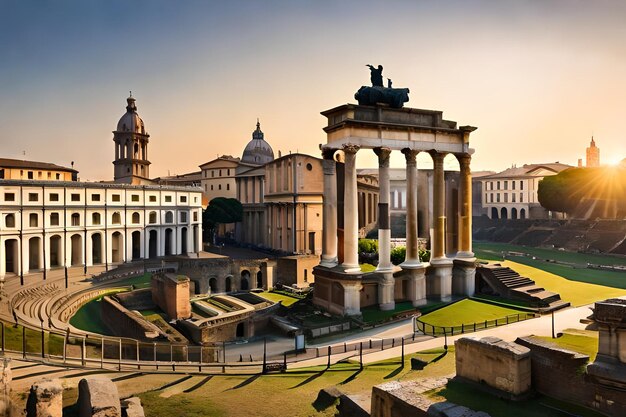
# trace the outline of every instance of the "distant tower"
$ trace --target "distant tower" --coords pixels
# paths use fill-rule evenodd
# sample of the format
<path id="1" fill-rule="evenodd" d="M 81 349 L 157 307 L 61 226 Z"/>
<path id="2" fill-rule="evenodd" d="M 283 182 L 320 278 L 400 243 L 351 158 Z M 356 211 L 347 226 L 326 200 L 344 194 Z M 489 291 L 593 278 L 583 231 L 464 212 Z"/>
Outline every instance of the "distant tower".
<path id="1" fill-rule="evenodd" d="M 593 136 L 591 140 L 590 145 L 586 150 L 586 167 L 596 167 L 600 166 L 600 149 L 596 145 Z"/>
<path id="2" fill-rule="evenodd" d="M 113 131 L 114 135 L 115 148 L 114 173 L 114 181 L 119 183 L 136 184 L 143 184 L 150 183 L 149 178 L 149 167 L 150 163 L 147 158 L 147 149 L 149 140 L 149 136 L 146 132 L 142 119 L 138 116 L 135 101 L 131 94 L 127 101 L 126 113 L 120 119 L 117 125 L 117 129 Z"/>

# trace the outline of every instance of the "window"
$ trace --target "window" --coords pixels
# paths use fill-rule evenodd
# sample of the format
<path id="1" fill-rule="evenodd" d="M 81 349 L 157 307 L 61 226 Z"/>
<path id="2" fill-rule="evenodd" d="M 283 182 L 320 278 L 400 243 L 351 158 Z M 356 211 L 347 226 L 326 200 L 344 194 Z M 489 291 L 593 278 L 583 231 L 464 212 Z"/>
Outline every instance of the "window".
<path id="1" fill-rule="evenodd" d="M 500 202 L 500 195 L 498 192 L 496 196 L 497 198 L 497 202 Z"/>
<path id="2" fill-rule="evenodd" d="M 7 214 L 5 218 L 5 225 L 7 228 L 11 228 L 15 227 L 15 216 L 12 214 Z"/>
<path id="3" fill-rule="evenodd" d="M 92 216 L 92 224 L 95 225 L 100 225 L 101 223 L 101 215 L 98 213 L 93 213 Z"/>
<path id="4" fill-rule="evenodd" d="M 186 203 L 187 201 L 187 197 L 185 196 L 181 196 L 180 198 L 180 202 L 182 203 Z"/>
<path id="5" fill-rule="evenodd" d="M 215 190 L 214 189 L 214 187 L 212 184 L 211 186 L 211 191 Z"/>
<path id="6" fill-rule="evenodd" d="M 165 217 L 165 223 L 173 223 L 173 213 L 171 211 L 167 211 Z"/>
<path id="7" fill-rule="evenodd" d="M 49 171 L 47 174 L 47 179 L 50 180 L 51 178 L 51 174 Z"/>
<path id="8" fill-rule="evenodd" d="M 227 176 L 230 176 L 230 169 L 227 169 Z"/>
<path id="9" fill-rule="evenodd" d="M 490 195 L 490 202 L 494 203 L 492 202 L 494 202 L 494 195 L 492 192 Z"/>
<path id="10" fill-rule="evenodd" d="M 194 203 L 197 203 L 198 201 L 198 197 L 194 197 Z"/>
<path id="11" fill-rule="evenodd" d="M 112 216 L 112 224 L 121 224 L 121 216 L 119 212 L 114 212 Z"/>
<path id="12" fill-rule="evenodd" d="M 91 201 L 95 202 L 99 202 L 100 200 L 100 194 L 92 194 L 91 197 Z"/>
<path id="13" fill-rule="evenodd" d="M 33 173 L 32 171 L 28 171 L 27 175 L 28 179 L 33 179 L 34 177 Z"/>
<path id="14" fill-rule="evenodd" d="M 226 184 L 226 189 L 229 190 L 230 190 L 230 184 Z"/>
<path id="15" fill-rule="evenodd" d="M 60 180 L 60 174 L 58 173 L 56 173 L 56 179 L 59 180 Z"/>
<path id="16" fill-rule="evenodd" d="M 51 193 L 49 196 L 49 200 L 53 202 L 58 202 L 59 200 L 59 194 L 57 193 Z"/>
<path id="17" fill-rule="evenodd" d="M 28 201 L 33 202 L 39 201 L 38 200 L 38 194 L 36 193 L 29 193 L 28 196 Z"/>
<path id="18" fill-rule="evenodd" d="M 516 186 L 516 181 L 513 181 L 511 182 L 512 186 L 512 190 L 515 190 Z"/>
<path id="19" fill-rule="evenodd" d="M 157 213 L 153 211 L 149 213 L 149 222 L 150 224 L 154 224 L 157 223 Z"/>
<path id="20" fill-rule="evenodd" d="M 121 197 L 120 194 L 113 194 L 111 197 L 113 202 L 119 202 L 121 201 Z"/>
<path id="21" fill-rule="evenodd" d="M 4 200 L 8 202 L 9 201 L 15 201 L 15 193 L 6 193 L 5 191 L 4 196 Z"/>
<path id="22" fill-rule="evenodd" d="M 524 186 L 523 181 L 520 181 L 520 190 L 523 190 L 524 188 Z"/>
<path id="23" fill-rule="evenodd" d="M 523 193 L 520 193 L 520 202 L 523 202 Z"/>
<path id="24" fill-rule="evenodd" d="M 140 222 L 140 214 L 138 212 L 134 212 L 132 215 L 132 223 L 135 224 L 139 224 Z"/>
<path id="25" fill-rule="evenodd" d="M 193 221 L 198 221 L 198 212 L 193 212 Z"/>
<path id="26" fill-rule="evenodd" d="M 40 170 L 38 173 L 38 179 L 42 179 L 42 173 Z"/>
<path id="27" fill-rule="evenodd" d="M 172 196 L 165 196 L 165 202 L 172 202 Z"/>
<path id="28" fill-rule="evenodd" d="M 156 196 L 152 195 L 150 195 L 149 198 L 149 202 L 156 202 L 157 200 Z"/>
<path id="29" fill-rule="evenodd" d="M 215 177 L 215 172 L 213 169 L 211 172 L 211 177 Z"/>
<path id="30" fill-rule="evenodd" d="M 59 213 L 54 212 L 50 214 L 50 225 L 53 226 L 59 226 Z"/>
<path id="31" fill-rule="evenodd" d="M 38 215 L 35 213 L 31 213 L 29 216 L 29 223 L 30 227 L 38 227 Z"/>
<path id="32" fill-rule="evenodd" d="M 222 185 L 220 183 L 218 186 L 218 190 L 221 190 L 222 189 Z"/>
<path id="33" fill-rule="evenodd" d="M 80 200 L 80 194 L 76 193 L 72 193 L 71 196 L 71 201 L 74 202 L 79 202 Z"/>
<path id="34" fill-rule="evenodd" d="M 182 223 L 186 223 L 187 221 L 187 213 L 185 212 L 181 212 L 180 215 L 180 220 Z"/>
<path id="35" fill-rule="evenodd" d="M 73 213 L 71 216 L 71 225 L 74 226 L 80 226 L 80 215 L 77 213 Z"/>
<path id="36" fill-rule="evenodd" d="M 507 190 L 508 188 L 508 181 L 504 181 L 504 190 Z"/>
<path id="37" fill-rule="evenodd" d="M 505 193 L 504 196 L 504 202 L 507 203 L 508 201 L 508 193 Z"/>
<path id="38" fill-rule="evenodd" d="M 222 175 L 222 171 L 220 168 L 219 173 L 219 177 L 223 176 Z"/>
<path id="39" fill-rule="evenodd" d="M 139 196 L 138 194 L 134 194 L 132 195 L 131 196 L 131 201 L 134 202 L 139 202 Z"/>
<path id="40" fill-rule="evenodd" d="M 516 201 L 516 194 L 514 193 L 512 193 L 512 202 L 515 203 Z"/>

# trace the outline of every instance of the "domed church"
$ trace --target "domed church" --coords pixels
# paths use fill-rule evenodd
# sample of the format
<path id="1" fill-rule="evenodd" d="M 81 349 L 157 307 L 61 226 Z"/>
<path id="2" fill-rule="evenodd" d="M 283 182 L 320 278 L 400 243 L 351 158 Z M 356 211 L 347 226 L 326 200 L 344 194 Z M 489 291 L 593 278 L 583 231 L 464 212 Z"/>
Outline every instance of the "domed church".
<path id="1" fill-rule="evenodd" d="M 119 183 L 134 184 L 139 185 L 152 184 L 149 174 L 149 169 L 150 163 L 147 156 L 147 149 L 149 141 L 149 135 L 145 129 L 144 123 L 137 113 L 137 107 L 135 101 L 131 94 L 127 99 L 126 113 L 120 119 L 115 130 L 113 139 L 115 143 L 114 178 L 114 182 Z"/>

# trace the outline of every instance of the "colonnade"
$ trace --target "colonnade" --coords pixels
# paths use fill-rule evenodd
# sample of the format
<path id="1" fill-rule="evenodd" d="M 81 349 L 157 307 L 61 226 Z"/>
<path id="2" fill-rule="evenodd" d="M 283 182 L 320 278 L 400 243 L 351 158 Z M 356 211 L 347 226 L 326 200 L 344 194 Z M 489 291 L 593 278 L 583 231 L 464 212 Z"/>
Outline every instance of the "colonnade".
<path id="1" fill-rule="evenodd" d="M 420 151 L 408 148 L 399 149 L 405 155 L 407 184 L 406 257 L 400 267 L 408 278 L 408 297 L 415 306 L 425 303 L 427 294 L 445 301 L 450 299 L 452 294 L 470 295 L 473 291 L 473 266 L 475 259 L 472 251 L 471 230 L 471 188 L 470 153 L 453 154 L 459 160 L 461 181 L 458 212 L 459 222 L 458 252 L 451 257 L 446 256 L 446 211 L 444 169 L 444 159 L 448 152 L 429 151 L 434 163 L 432 210 L 433 214 L 432 232 L 430 237 L 431 257 L 430 262 L 423 262 L 419 260 L 417 195 L 418 189 L 416 157 Z M 323 244 L 320 266 L 337 270 L 344 274 L 359 274 L 358 251 L 356 156 L 361 147 L 353 144 L 345 144 L 338 148 L 322 147 L 324 173 L 323 230 Z M 378 158 L 379 170 L 378 229 L 379 249 L 379 262 L 376 272 L 378 276 L 378 303 L 382 310 L 394 309 L 395 276 L 399 271 L 393 267 L 390 257 L 391 238 L 389 204 L 390 192 L 389 161 L 392 151 L 391 147 L 372 147 Z M 345 159 L 344 176 L 344 201 L 343 260 L 339 264 L 338 255 L 337 224 L 337 182 L 334 155 L 338 151 L 343 151 Z M 358 280 L 347 278 L 341 281 L 344 291 L 344 307 L 347 314 L 359 313 L 359 292 L 361 285 Z"/>

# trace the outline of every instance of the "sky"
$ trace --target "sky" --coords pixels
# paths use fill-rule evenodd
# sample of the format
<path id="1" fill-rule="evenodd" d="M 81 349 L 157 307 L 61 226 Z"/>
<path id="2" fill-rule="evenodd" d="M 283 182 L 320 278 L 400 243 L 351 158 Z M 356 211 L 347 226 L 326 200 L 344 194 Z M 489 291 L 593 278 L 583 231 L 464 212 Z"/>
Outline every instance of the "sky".
<path id="1" fill-rule="evenodd" d="M 537 1 L 511 0 L 413 1 L 241 0 L 219 1 L 109 0 L 0 0 L 0 157 L 52 162 L 68 167 L 73 160 L 82 180 L 110 180 L 113 175 L 113 131 L 124 112 L 130 89 L 150 137 L 151 177 L 198 171 L 198 166 L 223 154 L 241 156 L 259 117 L 266 139 L 275 151 L 308 153 L 319 157 L 319 144 L 325 143 L 325 119 L 320 112 L 354 100 L 358 87 L 370 84 L 367 64 L 384 65 L 383 77 L 392 79 L 395 87 L 409 87 L 411 100 L 404 106 L 444 111 L 444 118 L 479 128 L 470 137 L 473 170 L 502 170 L 515 165 L 558 161 L 575 165 L 584 155 L 592 134 L 601 152 L 601 163 L 615 163 L 626 157 L 626 138 L 622 126 L 626 110 L 626 1 Z M 359 167 L 375 167 L 375 158 L 369 150 L 358 153 Z M 392 166 L 404 167 L 401 153 L 392 155 Z M 418 161 L 418 167 L 428 167 L 427 155 Z"/>

